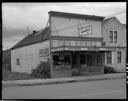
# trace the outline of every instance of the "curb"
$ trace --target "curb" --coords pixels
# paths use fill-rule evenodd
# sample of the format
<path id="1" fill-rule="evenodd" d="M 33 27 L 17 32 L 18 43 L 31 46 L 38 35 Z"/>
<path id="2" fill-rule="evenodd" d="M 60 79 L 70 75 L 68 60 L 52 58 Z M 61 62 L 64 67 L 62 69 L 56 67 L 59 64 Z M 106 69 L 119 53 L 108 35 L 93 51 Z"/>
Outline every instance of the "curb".
<path id="1" fill-rule="evenodd" d="M 81 78 L 73 79 L 75 78 L 70 78 L 67 80 L 65 80 L 61 81 L 63 80 L 58 81 L 60 80 L 56 81 L 51 81 L 53 80 L 46 82 L 29 82 L 31 83 L 27 82 L 25 83 L 19 82 L 15 83 L 17 82 L 13 83 L 5 82 L 2 82 L 2 86 L 4 87 L 6 87 L 10 86 L 8 87 L 13 86 L 27 86 L 40 85 L 53 84 L 67 83 L 78 82 L 92 81 L 103 80 L 108 80 L 115 79 L 126 78 L 126 75 L 121 75 L 117 76 L 106 77 L 92 78 L 83 78 L 79 79 Z"/>

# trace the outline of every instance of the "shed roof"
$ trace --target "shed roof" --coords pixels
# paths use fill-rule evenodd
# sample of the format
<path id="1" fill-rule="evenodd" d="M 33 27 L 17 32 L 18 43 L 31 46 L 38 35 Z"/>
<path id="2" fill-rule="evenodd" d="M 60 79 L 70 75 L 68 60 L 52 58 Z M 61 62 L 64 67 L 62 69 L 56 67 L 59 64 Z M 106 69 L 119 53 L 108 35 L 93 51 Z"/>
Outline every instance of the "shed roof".
<path id="1" fill-rule="evenodd" d="M 48 40 L 50 35 L 49 27 L 48 27 L 46 28 L 45 28 L 41 30 L 34 34 L 31 34 L 27 36 L 16 44 L 17 45 L 15 45 L 10 49 L 15 49 L 21 47 L 32 44 L 46 40 Z"/>

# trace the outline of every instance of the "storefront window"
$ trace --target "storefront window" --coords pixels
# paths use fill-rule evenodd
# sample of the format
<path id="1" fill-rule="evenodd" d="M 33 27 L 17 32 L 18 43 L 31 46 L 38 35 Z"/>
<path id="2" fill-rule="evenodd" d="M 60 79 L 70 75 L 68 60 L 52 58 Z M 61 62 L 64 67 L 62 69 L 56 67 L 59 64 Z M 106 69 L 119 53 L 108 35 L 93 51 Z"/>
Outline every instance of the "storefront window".
<path id="1" fill-rule="evenodd" d="M 102 66 L 102 55 L 97 55 L 96 58 L 96 66 Z"/>
<path id="2" fill-rule="evenodd" d="M 53 62 L 54 66 L 63 65 L 63 61 L 64 57 L 58 55 L 54 55 L 53 58 Z"/>
<path id="3" fill-rule="evenodd" d="M 80 60 L 80 64 L 83 64 L 81 65 L 86 64 L 86 59 L 85 55 L 81 55 Z"/>
<path id="4" fill-rule="evenodd" d="M 60 56 L 62 55 L 54 55 L 53 58 L 53 62 L 54 66 L 59 66 L 70 65 L 70 56 L 68 55 Z"/>

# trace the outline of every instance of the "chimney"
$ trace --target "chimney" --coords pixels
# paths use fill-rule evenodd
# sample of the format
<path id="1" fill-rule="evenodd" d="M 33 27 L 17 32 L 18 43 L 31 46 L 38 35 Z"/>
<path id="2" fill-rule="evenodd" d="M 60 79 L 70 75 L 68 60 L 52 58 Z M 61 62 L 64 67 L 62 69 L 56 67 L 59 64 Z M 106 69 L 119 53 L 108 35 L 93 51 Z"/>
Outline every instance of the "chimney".
<path id="1" fill-rule="evenodd" d="M 33 30 L 33 34 L 37 33 L 36 30 Z"/>

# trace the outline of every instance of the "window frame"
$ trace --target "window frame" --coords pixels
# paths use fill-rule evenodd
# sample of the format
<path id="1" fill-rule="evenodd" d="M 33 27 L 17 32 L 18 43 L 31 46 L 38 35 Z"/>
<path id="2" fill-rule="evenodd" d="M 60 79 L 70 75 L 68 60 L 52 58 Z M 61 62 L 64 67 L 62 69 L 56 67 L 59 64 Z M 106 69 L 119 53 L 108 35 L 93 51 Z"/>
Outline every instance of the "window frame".
<path id="1" fill-rule="evenodd" d="M 117 43 L 117 41 L 118 31 L 116 30 L 109 30 L 109 42 L 112 43 Z M 113 33 L 110 33 L 111 32 Z M 116 32 L 116 33 L 115 34 L 115 32 Z"/>
<path id="2" fill-rule="evenodd" d="M 106 54 L 106 60 L 107 64 L 112 64 L 112 52 L 108 52 Z M 110 57 L 108 54 L 110 53 Z"/>
<path id="3" fill-rule="evenodd" d="M 16 58 L 16 65 L 20 65 L 20 59 L 18 58 Z"/>

